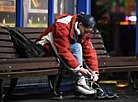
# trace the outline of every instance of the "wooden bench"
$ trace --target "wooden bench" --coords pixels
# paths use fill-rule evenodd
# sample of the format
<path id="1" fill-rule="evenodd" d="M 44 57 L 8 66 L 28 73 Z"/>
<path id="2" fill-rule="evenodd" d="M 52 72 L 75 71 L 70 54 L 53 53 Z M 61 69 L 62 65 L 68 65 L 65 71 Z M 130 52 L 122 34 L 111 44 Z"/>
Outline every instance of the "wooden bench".
<path id="1" fill-rule="evenodd" d="M 134 74 L 130 76 L 132 80 L 131 79 L 133 87 L 135 89 L 137 89 L 138 88 L 135 83 L 136 77 L 137 79 L 138 71 L 137 73 L 138 69 L 138 65 L 137 56 L 119 57 L 110 57 L 107 51 L 106 50 L 102 37 L 102 34 L 101 36 L 100 32 L 97 31 L 97 33 L 94 40 L 93 38 L 92 40 L 93 46 L 94 46 L 97 52 L 98 57 L 98 61 L 99 71 L 101 73 L 118 72 L 135 72 L 131 74 Z M 93 34 L 92 35 L 93 37 Z"/>
<path id="2" fill-rule="evenodd" d="M 98 58 L 99 71 L 100 73 L 115 72 L 121 72 L 134 71 L 138 71 L 138 63 L 137 58 L 136 56 L 120 57 L 110 57 L 107 51 L 106 50 L 102 37 L 100 33 L 100 32 L 97 31 L 97 33 L 95 37 L 95 39 L 92 39 L 92 43 L 97 52 Z M 92 35 L 93 37 L 93 34 Z"/>
<path id="3" fill-rule="evenodd" d="M 16 84 L 17 79 L 20 77 L 34 77 L 38 76 L 53 75 L 57 75 L 57 73 L 59 69 L 59 62 L 55 59 L 57 58 L 51 57 L 47 57 L 29 58 L 18 58 L 18 56 L 11 41 L 11 39 L 9 35 L 6 31 L 5 29 L 1 29 L 0 27 L 0 101 L 3 102 L 3 79 L 13 79 L 12 82 L 13 85 L 10 89 L 10 94 L 14 88 Z M 27 37 L 33 41 L 34 41 L 43 33 L 46 28 L 16 28 L 19 30 L 24 33 Z"/>
<path id="4" fill-rule="evenodd" d="M 0 98 L 2 101 L 3 89 L 3 85 L 2 87 L 3 81 L 3 79 L 7 79 L 23 77 L 30 77 L 48 75 L 57 75 L 58 70 L 59 68 L 59 64 L 54 57 L 50 57 L 32 58 L 18 58 L 18 55 L 17 55 L 15 50 L 8 33 L 3 29 L 0 29 Z M 99 69 L 100 73 L 115 72 L 121 72 L 134 71 L 138 71 L 138 64 L 137 57 L 109 57 L 109 56 L 104 45 L 101 34 L 97 31 L 97 35 L 96 33 L 95 39 L 91 39 L 92 41 L 92 43 L 95 48 L 97 52 L 99 64 Z M 27 37 L 33 41 L 37 38 L 43 33 L 46 28 L 15 28 L 17 29 L 24 33 Z M 62 75 L 67 74 L 71 74 L 71 72 L 69 71 L 62 71 Z M 59 85 L 58 88 L 60 87 Z"/>

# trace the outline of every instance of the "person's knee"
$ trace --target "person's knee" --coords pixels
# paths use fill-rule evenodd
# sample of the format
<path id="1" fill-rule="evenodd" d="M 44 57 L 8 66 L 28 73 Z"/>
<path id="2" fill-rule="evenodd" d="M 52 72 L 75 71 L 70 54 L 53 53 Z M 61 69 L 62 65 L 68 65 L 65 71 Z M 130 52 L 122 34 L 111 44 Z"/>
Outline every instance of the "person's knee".
<path id="1" fill-rule="evenodd" d="M 75 49 L 80 50 L 78 51 L 82 50 L 82 48 L 81 44 L 77 43 L 75 45 Z"/>

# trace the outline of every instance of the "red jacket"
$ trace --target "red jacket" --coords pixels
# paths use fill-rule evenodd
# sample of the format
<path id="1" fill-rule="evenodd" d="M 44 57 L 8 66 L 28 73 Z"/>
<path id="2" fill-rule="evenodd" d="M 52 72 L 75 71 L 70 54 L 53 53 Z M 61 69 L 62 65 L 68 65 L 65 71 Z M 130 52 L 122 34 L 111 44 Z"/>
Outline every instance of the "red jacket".
<path id="1" fill-rule="evenodd" d="M 52 32 L 54 42 L 53 40 L 53 42 L 56 47 L 57 51 L 59 55 L 69 68 L 71 68 L 75 70 L 80 64 L 73 55 L 70 51 L 70 42 L 75 42 L 74 35 L 74 25 L 76 21 L 76 19 L 78 15 L 73 16 L 73 15 L 66 14 L 62 14 L 55 19 L 55 23 L 53 24 L 45 30 L 41 36 L 36 40 L 39 41 L 43 38 L 43 37 L 48 35 L 48 33 Z M 83 39 L 82 39 L 81 43 L 83 50 L 83 57 L 86 62 L 86 63 L 92 71 L 94 71 L 99 72 L 98 67 L 98 63 L 96 50 L 93 48 L 92 47 L 91 41 L 90 38 L 90 33 L 83 37 L 87 37 Z M 42 45 L 47 48 L 48 52 L 48 56 L 55 56 L 55 52 L 54 51 L 49 43 L 45 44 Z M 65 18 L 61 19 L 59 19 L 63 17 Z"/>

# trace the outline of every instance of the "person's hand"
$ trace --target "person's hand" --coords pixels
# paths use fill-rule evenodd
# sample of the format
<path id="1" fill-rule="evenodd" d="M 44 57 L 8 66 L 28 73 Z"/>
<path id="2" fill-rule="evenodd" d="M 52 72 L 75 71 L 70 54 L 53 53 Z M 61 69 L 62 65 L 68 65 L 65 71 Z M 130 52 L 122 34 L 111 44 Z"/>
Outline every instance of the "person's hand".
<path id="1" fill-rule="evenodd" d="M 92 75 L 86 68 L 85 70 L 82 66 L 82 69 L 81 67 L 79 71 L 83 76 L 87 76 Z"/>
<path id="2" fill-rule="evenodd" d="M 93 78 L 93 82 L 98 81 L 99 78 L 97 74 L 91 76 L 91 81 Z"/>

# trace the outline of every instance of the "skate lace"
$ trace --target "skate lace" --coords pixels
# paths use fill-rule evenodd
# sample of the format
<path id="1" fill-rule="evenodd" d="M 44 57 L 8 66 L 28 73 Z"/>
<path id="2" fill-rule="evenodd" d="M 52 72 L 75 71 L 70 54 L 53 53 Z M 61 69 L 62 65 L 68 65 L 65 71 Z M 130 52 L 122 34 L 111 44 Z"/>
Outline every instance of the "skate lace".
<path id="1" fill-rule="evenodd" d="M 104 92 L 101 88 L 97 88 L 98 91 L 99 89 L 98 94 L 101 95 L 99 94 L 104 95 Z"/>
<path id="2" fill-rule="evenodd" d="M 86 78 L 85 77 L 86 82 L 86 86 L 87 84 L 92 90 L 92 81 L 90 86 L 90 83 L 87 81 L 90 79 Z"/>

